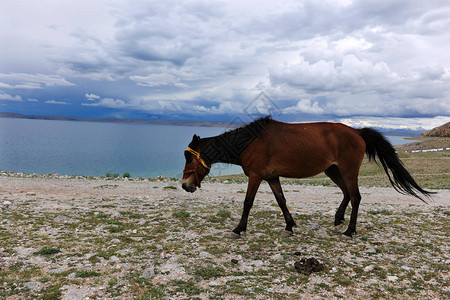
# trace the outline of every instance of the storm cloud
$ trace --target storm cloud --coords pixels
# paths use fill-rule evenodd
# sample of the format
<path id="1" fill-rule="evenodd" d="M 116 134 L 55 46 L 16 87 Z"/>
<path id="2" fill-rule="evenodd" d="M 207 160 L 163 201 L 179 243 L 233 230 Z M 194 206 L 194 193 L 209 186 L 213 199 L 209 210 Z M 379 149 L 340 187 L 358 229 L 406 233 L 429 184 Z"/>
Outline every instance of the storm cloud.
<path id="1" fill-rule="evenodd" d="M 38 2 L 21 0 L 4 4 L 0 16 L 2 46 L 0 50 L 0 90 L 3 107 L 14 104 L 19 111 L 31 105 L 47 110 L 46 101 L 64 102 L 79 107 L 79 115 L 95 109 L 96 114 L 135 112 L 164 117 L 193 119 L 224 118 L 241 113 L 262 92 L 276 105 L 279 116 L 291 121 L 316 120 L 337 120 L 362 117 L 386 119 L 407 118 L 404 122 L 417 123 L 417 118 L 432 120 L 439 116 L 446 120 L 450 115 L 450 6 L 449 1 L 350 1 L 94 1 L 48 1 Z M 419 123 L 425 128 L 433 121 Z M 39 101 L 19 101 L 28 97 Z"/>

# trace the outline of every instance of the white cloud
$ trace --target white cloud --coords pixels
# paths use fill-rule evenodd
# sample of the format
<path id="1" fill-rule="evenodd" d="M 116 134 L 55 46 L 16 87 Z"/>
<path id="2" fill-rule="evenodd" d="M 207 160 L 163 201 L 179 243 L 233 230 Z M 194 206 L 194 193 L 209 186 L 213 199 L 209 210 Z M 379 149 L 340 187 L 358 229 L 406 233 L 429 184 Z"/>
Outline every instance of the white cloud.
<path id="1" fill-rule="evenodd" d="M 21 96 L 15 95 L 17 96 L 13 96 L 5 93 L 1 91 L 0 92 L 0 100 L 15 101 L 23 101 Z"/>
<path id="2" fill-rule="evenodd" d="M 0 87 L 4 87 L 11 88 L 34 89 L 38 88 L 60 86 L 74 86 L 75 84 L 66 80 L 62 77 L 58 75 L 37 74 L 17 73 L 4 73 L 0 75 L 0 79 L 5 80 L 13 82 L 18 82 L 21 84 L 13 85 L 6 83 L 1 83 Z"/>
<path id="3" fill-rule="evenodd" d="M 298 112 L 302 113 L 317 114 L 321 114 L 325 112 L 324 108 L 323 108 L 319 105 L 317 101 L 313 102 L 309 99 L 305 99 L 298 101 L 298 102 L 295 106 L 291 106 L 283 109 L 282 112 L 287 114 L 298 113 Z"/>
<path id="4" fill-rule="evenodd" d="M 181 83 L 179 79 L 174 75 L 172 74 L 158 73 L 156 74 L 151 74 L 144 76 L 130 76 L 131 80 L 136 82 L 139 86 L 153 87 L 162 86 L 172 85 L 176 87 L 188 87 L 188 85 Z"/>
<path id="5" fill-rule="evenodd" d="M 97 100 L 101 98 L 100 96 L 94 94 L 90 94 L 86 93 L 85 96 L 86 100 L 93 101 Z"/>
<path id="6" fill-rule="evenodd" d="M 50 100 L 43 102 L 46 104 L 64 105 L 68 105 L 70 103 L 63 101 Z"/>
<path id="7" fill-rule="evenodd" d="M 29 83 L 12 85 L 7 83 L 1 82 L 0 83 L 0 88 L 13 89 L 40 89 L 42 88 L 40 84 L 31 82 Z"/>

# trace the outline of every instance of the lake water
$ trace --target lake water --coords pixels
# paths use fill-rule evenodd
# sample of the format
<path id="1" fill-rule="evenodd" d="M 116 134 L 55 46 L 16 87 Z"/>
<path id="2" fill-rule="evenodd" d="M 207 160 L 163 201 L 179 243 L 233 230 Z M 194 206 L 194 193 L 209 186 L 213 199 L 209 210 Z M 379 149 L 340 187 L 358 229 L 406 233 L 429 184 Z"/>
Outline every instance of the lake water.
<path id="1" fill-rule="evenodd" d="M 107 172 L 122 174 L 126 172 L 130 173 L 132 177 L 154 177 L 161 175 L 168 177 L 181 177 L 185 162 L 183 153 L 192 138 L 193 134 L 197 134 L 203 137 L 214 136 L 222 133 L 228 129 L 223 128 L 157 125 L 143 125 L 108 123 L 82 122 L 43 120 L 13 119 L 0 119 L 0 170 L 18 172 L 44 174 L 64 174 L 71 175 L 104 176 Z M 215 164 L 211 171 L 211 175 L 225 175 L 242 173 L 242 168 L 238 166 L 219 164 Z M 393 144 L 410 143 L 399 136 L 387 136 Z"/>

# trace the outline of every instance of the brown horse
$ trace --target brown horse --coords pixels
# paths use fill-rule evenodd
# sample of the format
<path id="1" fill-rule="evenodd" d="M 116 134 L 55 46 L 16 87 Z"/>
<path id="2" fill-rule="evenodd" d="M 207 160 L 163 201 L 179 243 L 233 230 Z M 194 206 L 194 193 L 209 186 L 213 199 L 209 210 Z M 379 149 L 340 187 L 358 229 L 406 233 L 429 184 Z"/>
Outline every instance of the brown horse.
<path id="1" fill-rule="evenodd" d="M 432 194 L 420 187 L 404 167 L 391 144 L 378 132 L 370 128 L 356 129 L 337 123 L 311 123 L 287 124 L 273 120 L 266 116 L 240 128 L 226 132 L 222 135 L 202 139 L 195 134 L 185 153 L 186 163 L 181 185 L 187 192 L 194 192 L 208 173 L 212 164 L 219 162 L 236 164 L 242 166 L 244 172 L 249 178 L 241 220 L 231 234 L 237 238 L 247 229 L 248 216 L 260 183 L 264 180 L 268 182 L 283 213 L 286 224 L 284 235 L 288 236 L 293 234 L 292 228 L 296 225 L 286 205 L 286 201 L 280 183 L 279 177 L 298 178 L 310 177 L 323 172 L 343 191 L 344 198 L 335 215 L 334 226 L 342 226 L 347 205 L 351 201 L 352 208 L 349 226 L 343 234 L 349 237 L 356 233 L 357 214 L 361 198 L 358 186 L 358 174 L 365 152 L 372 162 L 377 156 L 391 183 L 397 191 L 415 196 L 423 201 L 416 191 L 426 196 Z M 392 178 L 388 171 L 392 172 Z"/>

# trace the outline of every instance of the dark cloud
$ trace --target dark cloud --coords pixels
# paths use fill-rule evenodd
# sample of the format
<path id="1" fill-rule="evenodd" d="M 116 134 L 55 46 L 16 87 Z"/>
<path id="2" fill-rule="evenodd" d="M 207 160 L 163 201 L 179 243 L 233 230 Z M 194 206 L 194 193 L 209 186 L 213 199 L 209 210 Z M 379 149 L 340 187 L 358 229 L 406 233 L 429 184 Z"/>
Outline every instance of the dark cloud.
<path id="1" fill-rule="evenodd" d="M 281 113 L 291 120 L 298 116 L 316 118 L 320 116 L 413 116 L 432 117 L 438 115 L 449 116 L 450 78 L 450 4 L 446 1 L 352 0 L 332 1 L 262 1 L 258 2 L 234 1 L 98 1 L 90 6 L 88 1 L 64 2 L 64 11 L 56 3 L 44 8 L 31 1 L 24 1 L 30 9 L 21 11 L 11 5 L 0 12 L 1 40 L 7 40 L 10 47 L 0 49 L 0 91 L 3 98 L 24 99 L 42 99 L 35 105 L 58 98 L 55 91 L 78 96 L 62 101 L 97 111 L 102 108 L 138 111 L 155 114 L 199 117 L 205 114 L 223 116 L 240 113 L 262 90 L 278 104 Z M 12 19 L 12 11 L 18 12 Z"/>

